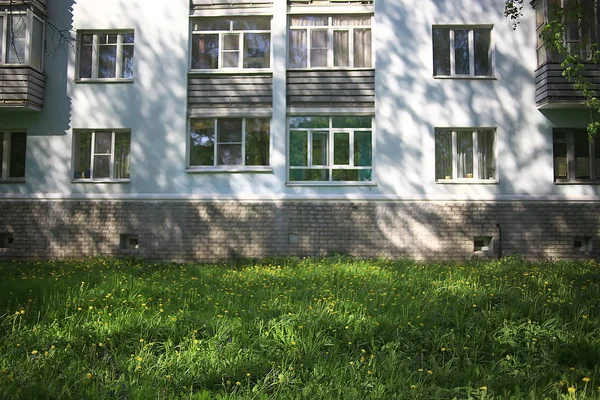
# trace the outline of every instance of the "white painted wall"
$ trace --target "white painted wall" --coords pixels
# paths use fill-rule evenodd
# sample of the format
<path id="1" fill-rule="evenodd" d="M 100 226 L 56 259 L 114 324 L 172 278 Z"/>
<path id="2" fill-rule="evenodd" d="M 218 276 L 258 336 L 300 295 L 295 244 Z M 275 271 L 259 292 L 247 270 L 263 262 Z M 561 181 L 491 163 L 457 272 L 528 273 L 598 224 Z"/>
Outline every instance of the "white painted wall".
<path id="1" fill-rule="evenodd" d="M 536 67 L 535 36 L 532 11 L 527 5 L 521 26 L 514 32 L 503 14 L 503 2 L 496 0 L 419 0 L 418 4 L 413 0 L 377 0 L 373 40 L 376 51 L 376 187 L 286 187 L 285 79 L 286 7 L 284 0 L 275 0 L 273 30 L 274 103 L 272 173 L 214 173 L 190 174 L 185 171 L 189 8 L 188 0 L 54 0 L 49 3 L 49 17 L 56 26 L 71 26 L 75 29 L 133 29 L 135 33 L 135 82 L 118 84 L 74 83 L 76 51 L 68 46 L 46 60 L 47 79 L 45 107 L 42 113 L 0 111 L 0 129 L 27 129 L 28 135 L 26 184 L 0 183 L 0 197 L 143 197 L 153 198 L 262 199 L 279 198 L 450 199 L 497 200 L 517 198 L 599 199 L 599 189 L 592 185 L 557 185 L 553 184 L 551 131 L 553 126 L 582 127 L 586 125 L 586 111 L 557 111 L 541 113 L 535 106 L 533 73 Z M 435 183 L 434 127 L 497 126 L 499 185 Z M 496 80 L 433 79 L 432 24 L 494 24 Z M 84 128 L 129 128 L 132 134 L 131 182 L 125 184 L 71 183 L 72 130 Z"/>

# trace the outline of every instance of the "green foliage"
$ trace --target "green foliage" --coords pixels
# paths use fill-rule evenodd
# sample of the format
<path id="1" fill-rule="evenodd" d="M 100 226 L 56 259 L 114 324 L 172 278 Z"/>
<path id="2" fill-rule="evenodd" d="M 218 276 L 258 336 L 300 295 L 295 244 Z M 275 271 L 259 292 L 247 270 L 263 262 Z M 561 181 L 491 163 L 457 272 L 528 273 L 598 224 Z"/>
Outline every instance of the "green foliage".
<path id="1" fill-rule="evenodd" d="M 0 398 L 110 398 L 137 399 L 160 398 L 211 399 L 239 398 L 258 399 L 285 398 L 374 398 L 574 398 L 597 398 L 600 377 L 600 264 L 567 262 L 532 264 L 516 259 L 478 263 L 440 265 L 385 261 L 357 261 L 343 258 L 242 261 L 235 266 L 156 264 L 102 258 L 78 262 L 0 263 Z"/>

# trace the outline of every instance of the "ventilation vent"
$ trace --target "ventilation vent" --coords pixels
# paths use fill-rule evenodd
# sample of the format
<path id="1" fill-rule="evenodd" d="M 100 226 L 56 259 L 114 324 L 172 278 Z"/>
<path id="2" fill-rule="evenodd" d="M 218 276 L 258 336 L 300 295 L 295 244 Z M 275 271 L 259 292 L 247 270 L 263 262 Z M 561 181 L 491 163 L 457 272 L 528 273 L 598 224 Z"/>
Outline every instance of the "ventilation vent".
<path id="1" fill-rule="evenodd" d="M 483 252 L 488 253 L 492 251 L 492 237 L 490 236 L 477 236 L 473 238 L 473 242 L 474 252 Z"/>
<path id="2" fill-rule="evenodd" d="M 12 233 L 0 233 L 0 248 L 9 248 L 13 246 L 14 242 L 14 238 Z"/>
<path id="3" fill-rule="evenodd" d="M 578 250 L 582 252 L 588 252 L 592 251 L 592 237 L 580 236 L 574 238 L 573 245 L 574 249 Z"/>
<path id="4" fill-rule="evenodd" d="M 138 235 L 128 234 L 121 234 L 120 237 L 120 249 L 125 250 L 138 250 L 139 248 L 139 239 Z"/>

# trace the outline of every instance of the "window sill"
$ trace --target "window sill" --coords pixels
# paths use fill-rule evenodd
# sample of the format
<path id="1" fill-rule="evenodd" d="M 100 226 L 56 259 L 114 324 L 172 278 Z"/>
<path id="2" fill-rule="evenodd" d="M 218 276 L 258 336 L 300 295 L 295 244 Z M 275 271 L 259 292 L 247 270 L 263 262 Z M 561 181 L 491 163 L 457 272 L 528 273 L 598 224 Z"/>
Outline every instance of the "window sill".
<path id="1" fill-rule="evenodd" d="M 554 181 L 555 186 L 556 185 L 600 185 L 600 181 L 584 180 L 576 180 L 572 181 Z"/>
<path id="2" fill-rule="evenodd" d="M 377 181 L 372 181 L 364 182 L 286 182 L 286 186 L 291 187 L 364 187 L 370 187 L 377 186 Z"/>
<path id="3" fill-rule="evenodd" d="M 436 79 L 446 79 L 467 80 L 496 80 L 498 79 L 494 76 L 481 76 L 459 75 L 453 76 L 439 75 L 434 75 L 433 78 Z"/>
<path id="4" fill-rule="evenodd" d="M 78 84 L 103 84 L 107 83 L 120 84 L 134 83 L 134 79 L 112 78 L 107 78 L 103 79 L 76 79 L 74 82 Z"/>
<path id="5" fill-rule="evenodd" d="M 7 179 L 0 179 L 0 184 L 16 184 L 25 183 L 25 179 L 23 178 L 9 178 Z"/>
<path id="6" fill-rule="evenodd" d="M 212 74 L 243 74 L 266 73 L 273 73 L 273 69 L 269 68 L 265 69 L 224 69 L 226 70 L 220 69 L 210 69 L 194 70 L 192 69 L 188 71 L 188 75 Z"/>
<path id="7" fill-rule="evenodd" d="M 294 68 L 288 67 L 287 69 L 288 71 L 301 72 L 306 71 L 304 72 L 319 71 L 371 71 L 375 69 L 374 67 L 326 67 Z"/>
<path id="8" fill-rule="evenodd" d="M 472 179 L 448 179 L 446 180 L 436 180 L 436 184 L 467 184 L 488 185 L 492 185 L 499 184 L 499 180 L 497 179 L 478 180 Z"/>
<path id="9" fill-rule="evenodd" d="M 185 171 L 192 174 L 199 173 L 273 173 L 273 168 L 269 166 L 253 166 L 249 167 L 231 166 L 226 166 L 218 167 L 209 166 L 205 167 L 188 167 Z"/>
<path id="10" fill-rule="evenodd" d="M 112 179 L 74 179 L 70 182 L 76 184 L 129 184 L 131 180 L 127 179 L 122 179 L 118 180 Z"/>

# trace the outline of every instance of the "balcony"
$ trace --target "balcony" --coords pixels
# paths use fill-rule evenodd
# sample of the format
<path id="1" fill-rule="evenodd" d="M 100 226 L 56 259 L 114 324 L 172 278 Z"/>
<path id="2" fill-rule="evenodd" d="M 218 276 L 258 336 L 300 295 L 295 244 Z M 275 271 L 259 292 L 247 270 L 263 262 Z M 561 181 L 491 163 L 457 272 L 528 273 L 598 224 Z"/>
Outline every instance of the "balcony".
<path id="1" fill-rule="evenodd" d="M 536 104 L 539 109 L 564 108 L 574 108 L 583 107 L 585 99 L 581 91 L 575 90 L 573 82 L 569 82 L 562 74 L 563 70 L 560 63 L 555 63 L 549 62 L 538 68 L 535 73 Z M 586 64 L 583 75 L 588 81 L 600 87 L 600 65 L 594 64 Z"/>
<path id="2" fill-rule="evenodd" d="M 29 66 L 12 66 L 0 65 L 0 109 L 16 109 L 36 111 L 41 111 L 44 103 L 44 95 L 45 75 Z"/>

